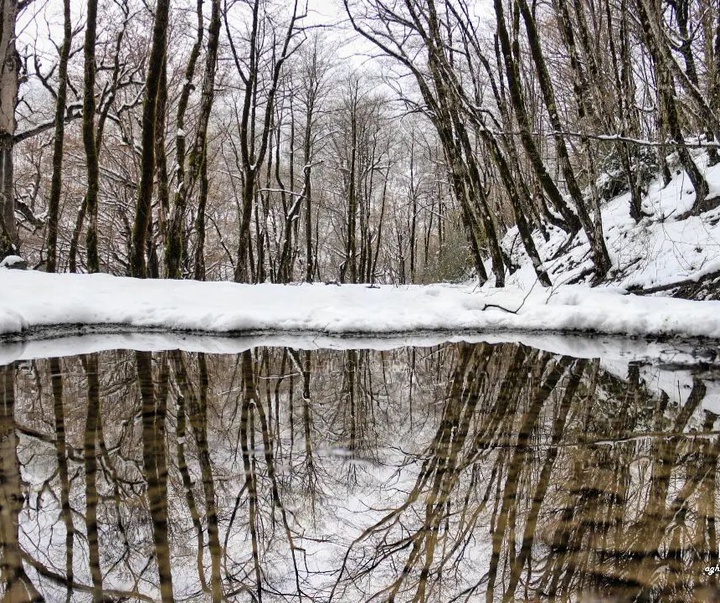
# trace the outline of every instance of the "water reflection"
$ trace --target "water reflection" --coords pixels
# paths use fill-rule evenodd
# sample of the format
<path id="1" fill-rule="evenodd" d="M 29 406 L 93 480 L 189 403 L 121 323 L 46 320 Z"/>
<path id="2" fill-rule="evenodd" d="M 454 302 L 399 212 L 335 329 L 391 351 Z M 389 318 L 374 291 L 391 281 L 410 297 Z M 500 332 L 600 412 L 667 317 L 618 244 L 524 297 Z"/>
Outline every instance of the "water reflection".
<path id="1" fill-rule="evenodd" d="M 461 344 L 390 350 L 303 351 L 287 348 L 256 348 L 237 355 L 118 351 L 16 363 L 0 368 L 0 535 L 3 600 L 12 601 L 459 601 L 708 601 L 718 597 L 717 574 L 705 569 L 719 566 L 716 518 L 720 437 L 708 401 L 717 385 L 708 366 L 685 372 L 686 394 L 657 386 L 638 363 L 618 369 L 598 361 L 554 355 L 518 344 Z"/>

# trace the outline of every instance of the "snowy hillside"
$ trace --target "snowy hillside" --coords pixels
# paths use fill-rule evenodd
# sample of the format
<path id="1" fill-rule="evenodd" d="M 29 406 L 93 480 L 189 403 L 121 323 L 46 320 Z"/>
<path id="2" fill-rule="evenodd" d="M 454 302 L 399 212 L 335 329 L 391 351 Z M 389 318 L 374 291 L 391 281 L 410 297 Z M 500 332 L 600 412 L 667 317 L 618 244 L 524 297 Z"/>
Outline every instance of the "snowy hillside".
<path id="1" fill-rule="evenodd" d="M 695 194 L 686 174 L 677 168 L 670 183 L 665 187 L 659 178 L 651 182 L 643 202 L 643 212 L 647 215 L 638 224 L 630 216 L 630 192 L 623 194 L 603 204 L 602 218 L 606 242 L 613 264 L 607 284 L 638 293 L 659 293 L 695 299 L 719 299 L 720 291 L 715 285 L 720 278 L 720 208 L 716 208 L 697 217 L 683 217 L 693 205 Z M 592 265 L 589 245 L 584 234 L 580 232 L 566 250 L 561 250 L 567 239 L 566 232 L 550 227 L 550 237 L 547 242 L 539 232 L 535 232 L 535 241 L 552 279 L 554 285 L 584 283 L 589 283 L 592 277 Z M 522 267 L 508 279 L 508 284 L 525 288 L 535 281 L 535 275 L 522 247 L 516 228 L 512 228 L 502 243 L 513 260 Z M 696 161 L 704 169 L 710 189 L 710 197 L 720 195 L 720 164 L 707 168 L 705 153 L 696 156 Z"/>

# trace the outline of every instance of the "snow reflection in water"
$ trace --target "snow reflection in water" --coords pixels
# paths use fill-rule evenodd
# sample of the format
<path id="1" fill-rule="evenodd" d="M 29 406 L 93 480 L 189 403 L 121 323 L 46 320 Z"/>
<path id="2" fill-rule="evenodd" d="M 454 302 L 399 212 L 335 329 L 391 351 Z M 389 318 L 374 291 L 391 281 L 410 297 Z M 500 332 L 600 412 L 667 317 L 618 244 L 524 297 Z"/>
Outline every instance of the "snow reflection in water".
<path id="1" fill-rule="evenodd" d="M 424 348 L 300 351 L 289 348 L 257 348 L 234 355 L 170 352 L 110 351 L 71 357 L 15 362 L 1 369 L 0 528 L 5 596 L 10 600 L 257 601 L 509 601 L 522 600 L 705 601 L 718 596 L 717 577 L 704 569 L 718 565 L 717 515 L 719 441 L 715 366 L 704 364 L 669 373 L 635 363 L 622 366 L 552 354 L 518 344 L 456 343 Z"/>

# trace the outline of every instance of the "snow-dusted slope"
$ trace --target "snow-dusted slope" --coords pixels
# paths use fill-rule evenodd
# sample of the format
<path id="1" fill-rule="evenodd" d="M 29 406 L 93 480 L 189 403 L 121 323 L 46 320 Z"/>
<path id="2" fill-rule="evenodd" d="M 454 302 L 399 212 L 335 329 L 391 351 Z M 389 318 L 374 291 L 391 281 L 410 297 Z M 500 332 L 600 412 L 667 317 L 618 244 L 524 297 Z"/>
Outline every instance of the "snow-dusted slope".
<path id="1" fill-rule="evenodd" d="M 659 179 L 651 182 L 642 205 L 645 216 L 638 224 L 630 216 L 630 194 L 626 193 L 615 198 L 602 206 L 602 217 L 607 246 L 613 265 L 609 278 L 613 285 L 626 289 L 657 289 L 673 284 L 699 280 L 720 271 L 720 207 L 699 216 L 681 219 L 691 208 L 695 200 L 693 188 L 685 173 L 676 168 L 672 181 L 665 187 Z M 568 251 L 555 258 L 556 253 L 566 241 L 566 234 L 558 229 L 551 229 L 549 242 L 536 232 L 535 241 L 555 284 L 572 283 L 580 281 L 589 282 L 592 277 L 590 251 L 586 238 L 581 232 L 570 245 Z M 505 237 L 504 246 L 521 268 L 509 278 L 510 285 L 526 287 L 536 279 L 532 269 L 524 253 L 515 227 Z M 710 189 L 710 197 L 720 195 L 720 164 L 708 169 L 704 153 L 697 153 L 696 160 L 705 173 Z M 719 291 L 709 296 L 720 297 Z"/>

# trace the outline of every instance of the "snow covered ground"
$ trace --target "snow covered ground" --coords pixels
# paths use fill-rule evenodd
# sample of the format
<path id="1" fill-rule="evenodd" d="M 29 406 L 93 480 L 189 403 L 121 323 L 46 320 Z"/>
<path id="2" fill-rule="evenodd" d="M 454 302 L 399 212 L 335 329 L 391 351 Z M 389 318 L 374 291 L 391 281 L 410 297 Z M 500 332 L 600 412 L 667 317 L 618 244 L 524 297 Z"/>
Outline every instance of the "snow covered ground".
<path id="1" fill-rule="evenodd" d="M 545 331 L 643 336 L 675 336 L 720 338 L 720 301 L 701 302 L 667 298 L 634 296 L 616 288 L 591 289 L 583 285 L 540 288 L 478 289 L 468 285 L 393 286 L 371 287 L 360 285 L 241 285 L 233 283 L 145 280 L 98 275 L 47 274 L 37 272 L 0 269 L 0 335 L 21 337 L 40 328 L 71 327 L 87 325 L 118 329 L 152 329 L 227 334 L 255 332 L 309 333 L 327 335 L 367 334 L 378 335 L 434 331 L 458 332 L 513 331 Z"/>

